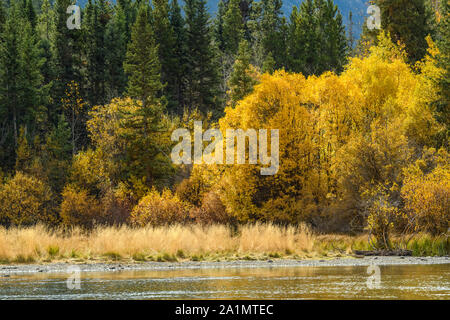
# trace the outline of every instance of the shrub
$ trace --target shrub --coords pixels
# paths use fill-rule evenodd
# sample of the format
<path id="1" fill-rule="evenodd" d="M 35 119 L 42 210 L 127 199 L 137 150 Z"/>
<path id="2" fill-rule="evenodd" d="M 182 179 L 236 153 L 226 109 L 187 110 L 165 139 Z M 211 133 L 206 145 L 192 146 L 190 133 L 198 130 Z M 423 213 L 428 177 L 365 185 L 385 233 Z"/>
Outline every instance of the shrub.
<path id="1" fill-rule="evenodd" d="M 103 255 L 106 257 L 114 261 L 118 261 L 122 259 L 122 257 L 119 253 L 112 251 L 108 252 L 107 252 Z"/>
<path id="2" fill-rule="evenodd" d="M 101 219 L 102 213 L 101 207 L 99 201 L 94 197 L 88 194 L 87 190 L 79 190 L 69 184 L 64 189 L 62 194 L 63 198 L 60 214 L 64 224 L 69 225 L 76 225 L 89 228 L 93 226 L 98 221 Z"/>
<path id="3" fill-rule="evenodd" d="M 60 251 L 60 248 L 57 246 L 49 246 L 47 249 L 47 251 L 50 257 L 54 257 L 58 255 Z"/>
<path id="4" fill-rule="evenodd" d="M 155 189 L 152 189 L 152 191 L 140 200 L 140 201 L 133 209 L 130 219 L 131 223 L 138 226 L 153 225 L 162 225 L 178 223 L 184 223 L 190 220 L 189 213 L 190 205 L 183 201 L 177 196 L 172 194 L 171 190 L 166 190 L 160 193 Z"/>
<path id="5" fill-rule="evenodd" d="M 390 233 L 394 227 L 394 223 L 400 214 L 398 208 L 391 205 L 385 193 L 375 195 L 370 201 L 370 204 L 367 209 L 368 216 L 367 217 L 367 229 L 369 230 L 370 234 L 375 240 L 373 244 L 375 247 L 384 249 L 391 248 Z"/>
<path id="6" fill-rule="evenodd" d="M 405 203 L 405 210 L 416 219 L 416 230 L 421 230 L 430 232 L 435 235 L 445 233 L 449 227 L 450 213 L 450 155 L 443 149 L 437 152 L 433 149 L 427 149 L 423 157 L 414 164 L 405 169 L 405 180 L 401 192 L 403 198 Z"/>
<path id="7" fill-rule="evenodd" d="M 284 196 L 276 199 L 271 199 L 266 202 L 262 208 L 261 211 L 262 216 L 265 221 L 279 223 L 284 224 L 291 223 L 306 222 L 310 219 L 304 214 L 305 212 L 305 208 L 304 204 L 301 200 L 297 200 L 288 196 Z"/>
<path id="8" fill-rule="evenodd" d="M 0 220 L 6 221 L 8 224 L 20 226 L 31 225 L 41 222 L 48 224 L 56 224 L 59 220 L 57 214 L 55 198 L 49 186 L 41 180 L 17 171 L 15 176 L 0 187 Z"/>
<path id="9" fill-rule="evenodd" d="M 100 200 L 101 202 L 103 213 L 101 221 L 109 225 L 120 225 L 127 222 L 130 216 L 133 206 L 135 202 L 132 196 L 125 186 L 124 184 L 120 183 L 118 187 L 114 189 L 108 188 L 105 193 Z"/>
<path id="10" fill-rule="evenodd" d="M 195 221 L 195 222 L 203 224 L 234 224 L 235 220 L 227 211 L 219 196 L 214 191 L 210 191 L 204 195 L 202 202 L 201 208 L 196 208 L 192 210 L 192 215 Z"/>
<path id="11" fill-rule="evenodd" d="M 105 164 L 100 151 L 89 149 L 88 150 L 81 152 L 74 156 L 70 173 L 70 181 L 75 185 L 81 188 L 88 190 L 90 194 L 98 195 L 108 182 L 109 178 L 105 169 Z"/>
<path id="12" fill-rule="evenodd" d="M 195 175 L 195 173 L 188 179 L 184 179 L 177 187 L 175 192 L 178 197 L 183 201 L 188 202 L 195 206 L 200 207 L 202 203 L 202 200 L 207 188 L 206 185 L 201 176 Z"/>

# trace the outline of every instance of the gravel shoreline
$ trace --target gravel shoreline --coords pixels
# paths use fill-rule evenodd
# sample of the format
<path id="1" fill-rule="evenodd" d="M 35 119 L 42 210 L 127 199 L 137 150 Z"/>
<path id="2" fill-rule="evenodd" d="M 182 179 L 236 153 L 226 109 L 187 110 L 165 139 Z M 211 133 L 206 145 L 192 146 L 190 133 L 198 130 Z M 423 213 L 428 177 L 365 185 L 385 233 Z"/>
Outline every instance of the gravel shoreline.
<path id="1" fill-rule="evenodd" d="M 0 266 L 0 277 L 8 277 L 14 275 L 40 273 L 62 273 L 73 272 L 73 267 L 76 266 L 83 272 L 116 272 L 120 271 L 159 270 L 188 269 L 225 268 L 260 268 L 283 267 L 334 267 L 339 266 L 346 267 L 376 265 L 420 265 L 443 264 L 450 264 L 450 257 L 403 257 L 381 256 L 369 256 L 371 257 L 353 258 L 341 258 L 314 260 L 271 260 L 249 261 L 198 262 L 189 261 L 183 262 L 154 262 L 132 263 L 82 263 L 78 264 L 66 263 L 62 263 L 19 265 L 8 265 Z"/>

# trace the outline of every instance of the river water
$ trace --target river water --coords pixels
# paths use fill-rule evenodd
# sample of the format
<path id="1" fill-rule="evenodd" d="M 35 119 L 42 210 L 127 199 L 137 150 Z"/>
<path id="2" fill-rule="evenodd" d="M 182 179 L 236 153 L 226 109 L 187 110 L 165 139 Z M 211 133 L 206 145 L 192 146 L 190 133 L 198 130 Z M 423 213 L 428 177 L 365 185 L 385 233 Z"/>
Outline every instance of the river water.
<path id="1" fill-rule="evenodd" d="M 61 273 L 43 273 L 16 275 L 0 278 L 0 299 L 445 299 L 450 300 L 450 264 L 442 265 L 403 265 L 374 267 L 370 269 L 361 266 L 349 267 L 296 267 L 179 269 L 163 271 L 147 271 L 88 272 L 80 274 L 80 289 L 69 289 L 67 283 L 68 275 Z M 71 283 L 71 287 L 76 287 L 77 281 Z"/>

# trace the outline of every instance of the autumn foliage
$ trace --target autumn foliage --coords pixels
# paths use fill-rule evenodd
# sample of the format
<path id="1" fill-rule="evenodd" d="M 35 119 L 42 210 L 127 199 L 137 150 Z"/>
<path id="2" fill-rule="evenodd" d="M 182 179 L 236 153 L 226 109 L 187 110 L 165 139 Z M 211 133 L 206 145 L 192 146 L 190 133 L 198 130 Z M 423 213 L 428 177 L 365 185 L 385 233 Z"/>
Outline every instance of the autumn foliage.
<path id="1" fill-rule="evenodd" d="M 401 190 L 402 196 L 405 202 L 405 210 L 414 216 L 416 223 L 416 228 L 431 232 L 438 235 L 446 232 L 450 225 L 450 155 L 443 148 L 438 151 L 432 148 L 425 149 L 421 158 L 406 168 L 405 169 L 405 179 L 404 184 Z"/>
<path id="2" fill-rule="evenodd" d="M 134 208 L 130 218 L 132 224 L 139 226 L 153 225 L 157 226 L 161 225 L 170 224 L 183 223 L 188 222 L 189 216 L 189 205 L 179 199 L 176 195 L 174 196 L 170 190 L 166 190 L 160 193 L 156 190 L 152 190 L 149 194 L 142 198 L 138 204 Z"/>
<path id="3" fill-rule="evenodd" d="M 17 171 L 16 175 L 0 186 L 0 221 L 7 225 L 18 226 L 24 226 L 31 225 L 42 222 L 52 225 L 56 225 L 59 221 L 55 204 L 55 199 L 50 187 L 44 182 L 38 179 Z"/>
<path id="4" fill-rule="evenodd" d="M 407 170 L 426 146 L 433 145 L 435 136 L 446 129 L 435 120 L 434 103 L 440 94 L 434 80 L 442 75 L 434 59 L 437 50 L 429 39 L 430 46 L 429 55 L 412 69 L 406 62 L 403 48 L 394 45 L 382 34 L 379 46 L 372 48 L 368 57 L 354 57 L 341 75 L 326 73 L 319 77 L 306 78 L 302 75 L 278 71 L 272 75 L 264 74 L 252 93 L 232 107 L 227 108 L 219 124 L 222 131 L 228 128 L 278 128 L 280 132 L 280 169 L 275 176 L 260 177 L 258 166 L 245 165 L 220 167 L 214 166 L 198 166 L 203 173 L 194 172 L 193 181 L 200 175 L 215 176 L 211 187 L 220 197 L 228 212 L 241 222 L 266 221 L 281 223 L 295 223 L 306 222 L 322 230 L 331 231 L 354 230 L 368 230 L 380 246 L 389 246 L 389 232 L 401 230 L 412 231 L 432 224 L 443 233 L 448 226 L 448 188 L 445 178 L 448 173 L 448 157 L 440 160 L 443 164 L 427 175 L 413 175 Z M 412 221 L 417 221 L 419 228 L 411 228 Z M 417 220 L 412 219 L 412 214 L 422 217 Z M 331 226 L 326 220 L 335 222 Z"/>
<path id="5" fill-rule="evenodd" d="M 450 211 L 450 161 L 446 142 L 440 143 L 448 128 L 436 120 L 436 101 L 440 99 L 439 80 L 443 73 L 436 62 L 439 52 L 429 38 L 429 54 L 414 66 L 408 65 L 404 48 L 391 43 L 388 36 L 381 34 L 378 46 L 372 47 L 366 56 L 352 57 L 340 75 L 330 72 L 310 77 L 281 70 L 258 76 L 258 83 L 240 100 L 228 105 L 222 118 L 210 125 L 219 128 L 225 134 L 226 129 L 280 129 L 280 165 L 277 175 L 260 176 L 261 165 L 199 165 L 176 167 L 171 163 L 168 155 L 173 144 L 170 140 L 170 132 L 179 126 L 189 126 L 197 115 L 194 111 L 183 119 L 166 115 L 159 106 L 147 106 L 150 117 L 143 123 L 142 105 L 130 98 L 118 98 L 103 106 L 94 107 L 90 112 L 87 128 L 93 146 L 76 154 L 71 163 L 70 176 L 59 201 L 60 217 L 54 215 L 51 192 L 44 182 L 20 173 L 9 179 L 0 187 L 0 219 L 14 225 L 29 224 L 39 221 L 54 222 L 61 218 L 64 224 L 90 227 L 99 223 L 128 223 L 135 226 L 159 225 L 183 223 L 226 224 L 268 222 L 285 225 L 305 223 L 322 232 L 369 232 L 375 246 L 390 247 L 390 233 L 427 231 L 436 234 L 445 233 L 449 227 Z"/>

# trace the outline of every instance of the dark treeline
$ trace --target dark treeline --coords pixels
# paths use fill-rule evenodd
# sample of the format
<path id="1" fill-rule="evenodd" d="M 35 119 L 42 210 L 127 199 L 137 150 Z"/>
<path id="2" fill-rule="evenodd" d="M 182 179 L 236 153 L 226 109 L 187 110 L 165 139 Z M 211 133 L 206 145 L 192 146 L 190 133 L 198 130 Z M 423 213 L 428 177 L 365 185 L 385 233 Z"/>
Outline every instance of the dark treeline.
<path id="1" fill-rule="evenodd" d="M 114 6 L 105 0 L 90 0 L 82 11 L 81 29 L 69 30 L 65 23 L 70 16 L 66 11 L 72 0 L 12 0 L 0 5 L 1 56 L 0 60 L 1 72 L 0 112 L 1 116 L 0 163 L 4 171 L 15 167 L 15 156 L 22 127 L 29 141 L 38 138 L 44 141 L 48 134 L 65 125 L 71 128 L 73 154 L 89 145 L 84 122 L 88 111 L 94 106 L 109 103 L 112 99 L 134 93 L 129 80 L 143 72 L 126 65 L 127 56 L 131 60 L 133 43 L 137 46 L 154 46 L 158 61 L 157 80 L 161 85 L 155 92 L 168 113 L 182 115 L 184 110 L 196 108 L 204 113 L 211 112 L 216 119 L 220 116 L 227 102 L 228 83 L 240 46 L 251 48 L 249 63 L 265 72 L 283 68 L 308 75 L 321 73 L 327 70 L 341 71 L 347 56 L 347 41 L 341 15 L 332 1 L 307 1 L 293 12 L 289 23 L 281 14 L 281 0 L 263 0 L 259 2 L 234 0 L 220 1 L 217 15 L 214 19 L 209 16 L 205 0 L 186 0 L 184 4 L 174 0 L 154 0 L 152 4 L 146 1 L 118 0 Z M 132 34 L 140 10 L 145 12 L 145 20 L 139 28 L 148 32 Z"/>
<path id="2" fill-rule="evenodd" d="M 351 55 L 363 52 L 365 40 L 376 42 L 375 32 L 364 30 L 360 45 L 353 49 L 353 35 L 346 32 L 341 14 L 332 0 L 306 0 L 293 9 L 288 20 L 281 13 L 282 0 L 220 0 L 216 16 L 209 17 L 206 0 L 152 0 L 119 0 L 113 5 L 105 0 L 89 0 L 81 13 L 81 29 L 70 30 L 67 26 L 69 0 L 1 0 L 0 7 L 0 180 L 5 180 L 20 171 L 37 177 L 48 184 L 58 203 L 73 171 L 73 159 L 82 152 L 86 152 L 94 145 L 93 122 L 109 121 L 107 110 L 102 109 L 104 118 L 92 119 L 92 111 L 98 106 L 106 106 L 117 98 L 130 98 L 140 103 L 137 108 L 122 111 L 118 139 L 124 139 L 124 153 L 118 151 L 113 163 L 119 167 L 111 179 L 114 189 L 124 180 L 134 185 L 135 200 L 141 197 L 138 191 L 141 179 L 146 193 L 167 170 L 156 150 L 163 145 L 154 137 L 161 129 L 163 118 L 179 117 L 197 112 L 216 120 L 221 117 L 226 106 L 233 105 L 251 91 L 258 78 L 248 73 L 250 68 L 255 74 L 270 73 L 280 69 L 309 76 L 331 71 L 340 74 Z M 404 42 L 411 63 L 422 59 L 426 52 L 426 35 L 431 34 L 448 57 L 448 26 L 432 22 L 429 0 L 375 1 L 382 7 L 383 29 L 390 32 L 392 40 Z M 449 104 L 443 101 L 441 109 Z M 89 194 L 99 196 L 100 191 Z M 448 62 L 442 63 L 448 70 Z"/>

